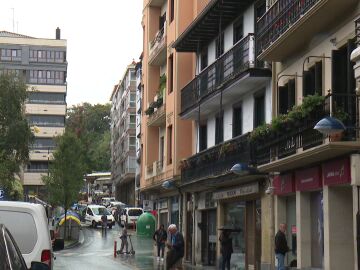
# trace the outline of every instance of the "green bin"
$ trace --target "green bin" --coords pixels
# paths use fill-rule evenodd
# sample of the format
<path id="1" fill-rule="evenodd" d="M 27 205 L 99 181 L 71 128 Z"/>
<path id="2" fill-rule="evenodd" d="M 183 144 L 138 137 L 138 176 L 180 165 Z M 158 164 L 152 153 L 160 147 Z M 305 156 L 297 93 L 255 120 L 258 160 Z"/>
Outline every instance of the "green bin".
<path id="1" fill-rule="evenodd" d="M 155 231 L 155 223 L 156 225 L 155 217 L 150 213 L 142 213 L 144 214 L 140 215 L 137 221 L 136 232 L 137 230 L 137 235 L 142 236 L 148 237 L 152 237 Z"/>

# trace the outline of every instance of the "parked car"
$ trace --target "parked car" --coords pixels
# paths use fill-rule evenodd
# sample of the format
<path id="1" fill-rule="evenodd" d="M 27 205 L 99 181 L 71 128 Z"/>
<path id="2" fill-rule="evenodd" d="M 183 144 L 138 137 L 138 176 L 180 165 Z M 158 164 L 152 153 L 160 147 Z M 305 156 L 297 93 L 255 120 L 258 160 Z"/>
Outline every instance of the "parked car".
<path id="1" fill-rule="evenodd" d="M 116 202 L 115 197 L 103 197 L 101 200 L 101 204 L 106 207 L 107 207 L 109 206 L 111 202 L 115 202 L 115 200 Z"/>
<path id="2" fill-rule="evenodd" d="M 7 228 L 2 224 L 0 224 L 0 269 L 13 270 L 28 270 L 27 265 L 22 255 L 18 246 L 13 237 Z M 31 262 L 31 266 L 30 270 L 48 270 L 51 268 L 46 264 L 38 262 Z"/>
<path id="3" fill-rule="evenodd" d="M 115 225 L 115 220 L 113 216 L 107 208 L 101 205 L 88 205 L 86 209 L 84 210 L 85 220 L 85 224 L 90 225 L 95 228 L 99 225 L 103 225 L 102 224 L 101 216 L 105 215 L 107 216 L 107 224 L 110 229 Z"/>
<path id="4" fill-rule="evenodd" d="M 123 209 L 121 215 L 121 225 L 124 226 L 136 226 L 137 221 L 139 216 L 144 213 L 142 208 L 132 207 L 127 207 Z"/>
<path id="5" fill-rule="evenodd" d="M 39 204 L 20 202 L 0 201 L 0 224 L 4 224 L 8 229 L 14 238 L 29 269 L 31 266 L 31 262 L 35 261 L 42 262 L 48 265 L 50 269 L 52 269 L 53 263 L 53 258 L 52 243 L 46 215 L 44 207 Z"/>

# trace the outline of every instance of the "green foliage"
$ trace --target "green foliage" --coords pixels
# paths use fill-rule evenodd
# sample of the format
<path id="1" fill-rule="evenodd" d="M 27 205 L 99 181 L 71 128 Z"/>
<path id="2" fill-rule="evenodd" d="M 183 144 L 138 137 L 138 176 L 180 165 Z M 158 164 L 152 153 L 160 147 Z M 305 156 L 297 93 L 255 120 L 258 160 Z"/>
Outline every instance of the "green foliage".
<path id="1" fill-rule="evenodd" d="M 68 110 L 67 117 L 66 129 L 76 134 L 76 135 L 80 140 L 82 144 L 84 153 L 83 153 L 87 172 L 98 171 L 110 171 L 110 124 L 111 120 L 110 115 L 111 106 L 109 103 L 104 105 L 100 104 L 92 105 L 88 103 L 84 103 L 81 105 L 74 106 Z"/>
<path id="2" fill-rule="evenodd" d="M 149 116 L 153 114 L 154 113 L 154 109 L 155 108 L 151 107 L 151 104 L 148 108 L 148 109 L 145 110 L 145 114 Z"/>
<path id="3" fill-rule="evenodd" d="M 21 183 L 18 179 L 14 179 L 16 180 L 12 181 L 10 189 L 9 188 L 8 192 L 10 199 L 16 201 L 23 200 L 24 196 L 23 189 L 23 187 Z"/>
<path id="4" fill-rule="evenodd" d="M 163 89 L 167 88 L 166 87 L 166 85 L 167 79 L 166 74 L 164 74 L 160 76 L 159 87 L 159 95 L 162 96 L 163 94 Z"/>
<path id="5" fill-rule="evenodd" d="M 29 127 L 27 120 L 24 115 L 25 101 L 27 97 L 27 86 L 22 80 L 13 76 L 1 75 L 0 78 L 0 185 L 7 190 L 11 191 L 14 185 L 15 178 L 15 174 L 19 172 L 20 166 L 28 160 L 29 154 L 29 144 L 33 139 L 33 135 Z"/>
<path id="6" fill-rule="evenodd" d="M 82 153 L 84 153 L 81 141 L 76 135 L 68 130 L 66 130 L 64 134 L 57 138 L 57 146 L 54 154 L 54 159 L 49 168 L 49 176 L 43 176 L 43 180 L 49 193 L 49 199 L 52 204 L 57 205 L 62 205 L 65 209 L 69 208 L 73 201 L 77 201 L 79 192 L 84 184 L 83 179 L 84 173 L 85 175 L 84 157 Z"/>

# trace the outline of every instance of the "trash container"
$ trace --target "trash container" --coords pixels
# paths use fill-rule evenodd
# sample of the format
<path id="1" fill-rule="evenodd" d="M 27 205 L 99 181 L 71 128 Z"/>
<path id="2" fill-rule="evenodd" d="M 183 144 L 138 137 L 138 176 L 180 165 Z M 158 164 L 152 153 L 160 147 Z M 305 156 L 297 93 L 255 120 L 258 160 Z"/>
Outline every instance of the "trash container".
<path id="1" fill-rule="evenodd" d="M 142 236 L 148 237 L 152 237 L 155 231 L 155 225 L 156 223 L 155 218 L 152 214 L 148 213 L 144 213 L 140 215 L 137 221 L 136 232 L 137 230 L 137 235 Z"/>

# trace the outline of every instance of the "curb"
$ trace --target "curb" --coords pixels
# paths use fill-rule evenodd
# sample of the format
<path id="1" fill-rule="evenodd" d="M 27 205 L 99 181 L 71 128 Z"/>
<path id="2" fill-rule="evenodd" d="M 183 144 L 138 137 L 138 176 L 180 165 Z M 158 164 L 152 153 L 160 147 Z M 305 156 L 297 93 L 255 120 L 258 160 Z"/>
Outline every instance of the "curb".
<path id="1" fill-rule="evenodd" d="M 84 235 L 82 230 L 80 230 L 79 233 L 79 240 L 76 242 L 66 247 L 64 247 L 64 250 L 66 250 L 74 248 L 79 246 L 83 244 L 85 239 L 84 240 Z"/>

